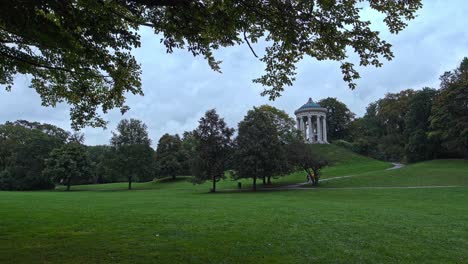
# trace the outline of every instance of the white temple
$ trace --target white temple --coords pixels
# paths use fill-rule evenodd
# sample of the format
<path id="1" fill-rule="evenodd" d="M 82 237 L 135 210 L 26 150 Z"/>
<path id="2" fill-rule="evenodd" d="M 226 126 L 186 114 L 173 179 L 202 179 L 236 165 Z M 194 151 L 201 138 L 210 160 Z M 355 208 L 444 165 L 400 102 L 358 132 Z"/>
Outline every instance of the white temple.
<path id="1" fill-rule="evenodd" d="M 309 98 L 308 102 L 302 106 L 294 112 L 296 116 L 297 122 L 297 129 L 303 134 L 305 143 L 309 143 L 328 144 L 327 137 L 327 130 L 326 117 L 327 109 L 322 107 L 318 104 L 314 102 Z"/>

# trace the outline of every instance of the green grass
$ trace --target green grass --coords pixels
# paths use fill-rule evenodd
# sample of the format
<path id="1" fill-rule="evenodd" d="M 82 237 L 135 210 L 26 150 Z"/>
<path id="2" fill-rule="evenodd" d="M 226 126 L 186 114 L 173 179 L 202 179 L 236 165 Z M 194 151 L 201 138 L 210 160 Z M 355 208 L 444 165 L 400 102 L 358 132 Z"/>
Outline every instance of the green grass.
<path id="1" fill-rule="evenodd" d="M 392 167 L 392 164 L 382 161 L 377 160 L 357 154 L 351 151 L 332 144 L 319 144 L 311 146 L 315 148 L 329 161 L 330 165 L 324 168 L 321 172 L 321 178 L 324 179 L 332 177 L 348 175 L 376 171 L 380 171 Z M 302 170 L 289 175 L 286 177 L 279 178 L 274 181 L 274 186 L 306 182 L 306 174 Z"/>
<path id="2" fill-rule="evenodd" d="M 337 179 L 322 183 L 322 187 L 311 190 L 288 190 L 280 191 L 207 193 L 208 185 L 193 185 L 181 177 L 176 181 L 167 180 L 134 184 L 134 190 L 128 192 L 126 183 L 72 186 L 72 192 L 56 191 L 26 192 L 0 192 L 0 263 L 466 263 L 468 256 L 468 161 L 444 160 L 419 163 L 398 170 L 386 171 L 388 164 L 340 152 L 336 146 L 328 146 L 327 154 L 343 159 L 324 171 L 327 177 L 354 174 L 351 178 Z M 323 187 L 414 186 L 420 185 L 458 185 L 463 187 L 434 189 L 329 189 Z M 224 181 L 219 184 L 220 189 L 235 188 L 235 181 Z M 297 175 L 291 175 L 281 180 L 290 181 Z"/>
<path id="3" fill-rule="evenodd" d="M 457 186 L 468 186 L 468 161 L 464 160 L 433 160 L 409 165 L 397 170 L 376 171 L 358 174 L 352 177 L 329 181 L 321 184 L 324 187 L 359 187 L 380 186 L 384 187 L 393 186 L 446 186 L 450 185 Z"/>

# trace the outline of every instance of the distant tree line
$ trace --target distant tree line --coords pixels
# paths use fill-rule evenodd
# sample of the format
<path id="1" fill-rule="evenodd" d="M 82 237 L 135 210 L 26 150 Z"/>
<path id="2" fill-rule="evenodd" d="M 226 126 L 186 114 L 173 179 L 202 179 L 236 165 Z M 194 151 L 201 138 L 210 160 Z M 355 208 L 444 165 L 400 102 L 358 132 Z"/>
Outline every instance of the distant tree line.
<path id="1" fill-rule="evenodd" d="M 132 189 L 132 183 L 150 181 L 156 178 L 167 178 L 175 180 L 178 175 L 193 175 L 192 182 L 198 184 L 208 181 L 212 183 L 211 191 L 215 192 L 217 182 L 225 178 L 229 170 L 232 179 L 251 178 L 254 191 L 257 187 L 257 179 L 265 184 L 272 184 L 272 178 L 282 176 L 298 169 L 304 169 L 312 183 L 318 184 L 318 169 L 326 164 L 320 154 L 306 150 L 312 147 L 304 143 L 299 133 L 294 128 L 296 123 L 285 112 L 270 106 L 265 105 L 251 110 L 239 124 L 238 135 L 234 137 L 235 130 L 229 127 L 214 109 L 207 111 L 200 120 L 197 128 L 192 131 L 184 132 L 182 136 L 165 134 L 159 139 L 156 150 L 152 149 L 146 126 L 142 121 L 134 119 L 122 119 L 113 133 L 109 145 L 87 146 L 83 144 L 83 135 L 66 131 L 53 125 L 21 120 L 0 125 L 0 190 L 27 190 L 50 189 L 57 185 L 65 185 L 68 191 L 72 185 L 97 183 L 128 182 L 128 189 Z"/>
<path id="2" fill-rule="evenodd" d="M 368 106 L 363 117 L 355 118 L 346 106 L 334 98 L 328 98 L 319 102 L 324 107 L 328 109 L 327 121 L 329 138 L 337 144 L 351 149 L 359 153 L 383 160 L 414 162 L 438 158 L 468 158 L 468 58 L 464 58 L 459 67 L 453 71 L 446 72 L 441 77 L 441 89 L 425 88 L 418 90 L 404 90 L 398 93 L 390 93 Z"/>

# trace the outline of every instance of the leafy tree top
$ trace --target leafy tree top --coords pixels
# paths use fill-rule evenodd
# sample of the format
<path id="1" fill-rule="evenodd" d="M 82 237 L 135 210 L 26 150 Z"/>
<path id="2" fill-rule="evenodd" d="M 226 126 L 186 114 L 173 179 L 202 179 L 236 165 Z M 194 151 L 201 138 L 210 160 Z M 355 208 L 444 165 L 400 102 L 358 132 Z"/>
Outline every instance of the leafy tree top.
<path id="1" fill-rule="evenodd" d="M 111 143 L 113 146 L 134 145 L 150 145 L 151 141 L 148 136 L 147 127 L 141 120 L 133 119 L 124 119 L 119 122 L 117 128 L 117 132 L 112 132 L 113 135 L 111 139 Z"/>
<path id="2" fill-rule="evenodd" d="M 359 57 L 359 65 L 364 66 L 372 65 L 378 67 L 382 65 L 382 57 L 388 60 L 393 57 L 390 44 L 380 38 L 378 31 L 371 29 L 369 21 L 364 20 L 359 12 L 364 6 L 384 14 L 384 20 L 391 33 L 397 33 L 406 27 L 406 21 L 413 19 L 417 10 L 423 5 L 421 0 L 405 1 L 401 0 L 391 1 L 365 0 L 351 1 L 312 0 L 305 1 L 263 0 L 230 0 L 220 1 L 198 0 L 93 0 L 33 1 L 12 0 L 0 2 L 0 64 L 2 68 L 0 83 L 11 89 L 16 74 L 28 74 L 32 76 L 31 86 L 41 95 L 43 105 L 54 106 L 62 101 L 71 105 L 71 119 L 73 128 L 80 128 L 86 125 L 105 126 L 105 120 L 98 114 L 101 109 L 105 114 L 109 109 L 118 108 L 123 112 L 129 110 L 125 103 L 125 93 L 143 94 L 141 87 L 141 68 L 130 51 L 141 45 L 139 27 L 149 27 L 161 36 L 161 42 L 170 54 L 176 49 L 186 49 L 194 55 L 204 57 L 213 70 L 220 71 L 220 62 L 215 59 L 213 51 L 221 48 L 245 43 L 257 57 L 253 44 L 262 39 L 266 40 L 267 46 L 260 59 L 265 65 L 265 74 L 254 80 L 266 87 L 262 94 L 267 95 L 272 99 L 279 97 L 285 86 L 292 85 L 296 72 L 296 64 L 304 57 L 309 56 L 318 60 L 340 61 L 344 81 L 348 82 L 350 88 L 355 89 L 354 80 L 360 77 L 354 66 L 348 59 L 347 50 L 352 49 Z"/>

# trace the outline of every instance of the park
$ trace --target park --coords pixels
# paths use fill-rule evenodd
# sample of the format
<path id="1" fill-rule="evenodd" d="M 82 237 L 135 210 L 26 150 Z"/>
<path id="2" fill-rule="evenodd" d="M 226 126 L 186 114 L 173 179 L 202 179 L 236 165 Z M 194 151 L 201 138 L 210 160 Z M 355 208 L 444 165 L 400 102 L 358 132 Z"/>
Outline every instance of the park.
<path id="1" fill-rule="evenodd" d="M 468 37 L 465 33 L 468 6 L 464 0 L 445 1 L 233 0 L 216 1 L 202 0 L 46 0 L 36 1 L 14 0 L 0 2 L 0 263 L 416 263 L 468 263 Z"/>

